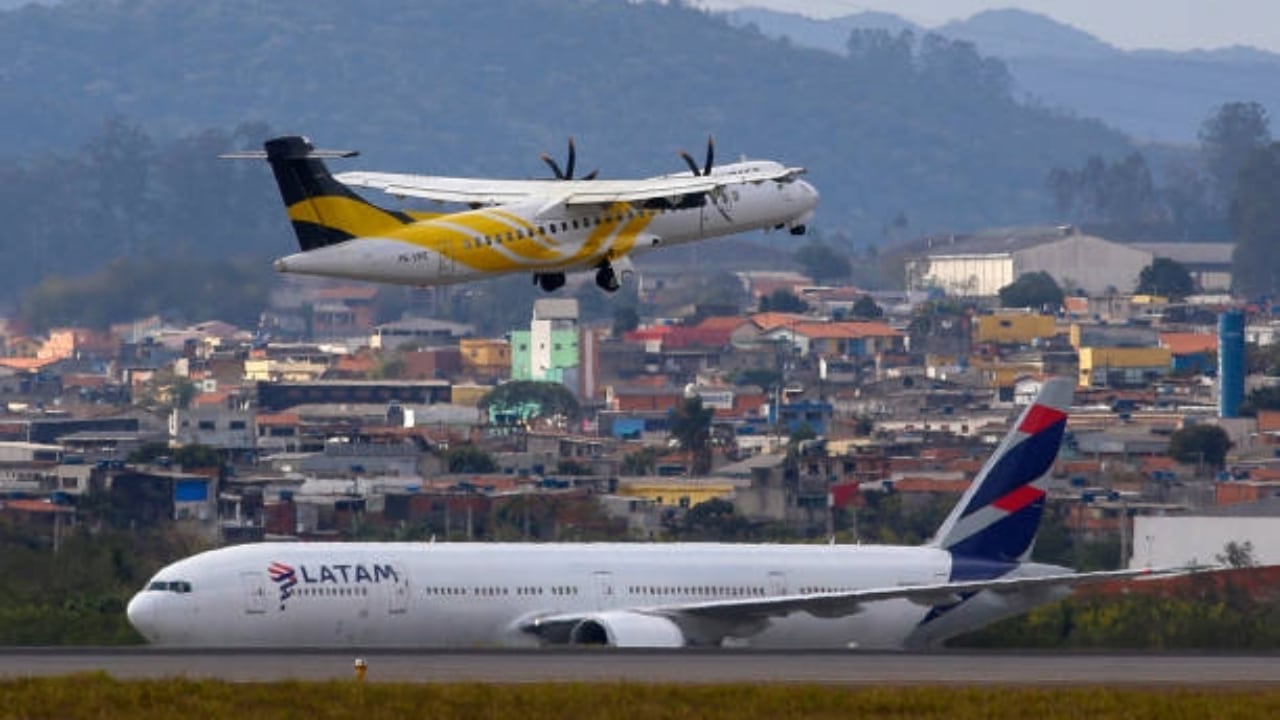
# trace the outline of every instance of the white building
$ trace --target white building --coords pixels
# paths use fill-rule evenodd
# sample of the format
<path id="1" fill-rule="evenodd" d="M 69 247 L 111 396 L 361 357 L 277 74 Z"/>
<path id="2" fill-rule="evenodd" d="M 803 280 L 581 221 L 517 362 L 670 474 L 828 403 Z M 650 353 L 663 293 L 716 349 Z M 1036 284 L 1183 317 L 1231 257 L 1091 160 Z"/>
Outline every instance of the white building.
<path id="1" fill-rule="evenodd" d="M 1259 565 L 1280 565 L 1280 498 L 1270 498 L 1260 502 L 1209 509 L 1190 514 L 1159 516 L 1135 516 L 1133 524 L 1132 553 L 1128 563 L 1130 568 L 1180 566 L 1191 564 L 1217 564 L 1230 542 L 1242 547 L 1247 542 L 1251 547 L 1252 559 Z"/>
<path id="2" fill-rule="evenodd" d="M 1125 244 L 1082 233 L 1072 227 L 1050 230 L 1004 231 L 968 236 L 953 236 L 927 239 L 927 246 L 907 261 L 907 290 L 941 289 L 951 296 L 992 297 L 1023 274 L 1046 271 L 1066 291 L 1082 290 L 1091 295 L 1109 292 L 1130 293 L 1136 288 L 1140 273 L 1158 257 L 1168 257 L 1185 265 L 1205 288 L 1230 287 L 1229 260 L 1232 246 L 1228 244 L 1194 243 Z"/>

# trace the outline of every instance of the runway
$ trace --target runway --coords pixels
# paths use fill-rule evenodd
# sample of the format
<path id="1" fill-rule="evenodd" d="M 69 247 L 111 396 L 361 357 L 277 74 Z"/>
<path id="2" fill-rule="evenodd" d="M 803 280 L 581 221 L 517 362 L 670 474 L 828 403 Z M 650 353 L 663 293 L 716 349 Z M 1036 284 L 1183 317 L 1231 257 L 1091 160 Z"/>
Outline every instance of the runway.
<path id="1" fill-rule="evenodd" d="M 367 681 L 523 683 L 538 682 L 812 683 L 838 685 L 1146 685 L 1280 685 L 1280 657 L 1276 655 L 1158 654 L 989 653 L 951 652 L 920 654 L 727 651 L 620 651 L 614 650 L 458 652 L 387 651 L 360 652 L 304 651 L 175 651 L 146 648 L 110 649 L 0 649 L 0 677 L 51 676 L 100 671 L 119 679 L 179 677 L 221 679 L 235 682 L 352 679 L 354 661 L 359 656 L 368 662 Z"/>

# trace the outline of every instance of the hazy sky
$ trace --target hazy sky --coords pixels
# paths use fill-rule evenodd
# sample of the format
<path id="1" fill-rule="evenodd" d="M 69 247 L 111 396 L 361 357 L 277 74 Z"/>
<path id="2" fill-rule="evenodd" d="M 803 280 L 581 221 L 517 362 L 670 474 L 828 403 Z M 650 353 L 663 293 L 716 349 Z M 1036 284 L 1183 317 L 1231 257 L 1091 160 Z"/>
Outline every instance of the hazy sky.
<path id="1" fill-rule="evenodd" d="M 844 15 L 870 10 L 890 12 L 927 27 L 970 16 L 982 10 L 1015 7 L 1045 15 L 1088 32 L 1102 40 L 1123 49 L 1156 48 L 1179 50 L 1247 45 L 1280 53 L 1280 0 L 697 0 L 701 5 L 714 9 L 725 9 L 756 6 L 820 17 Z"/>

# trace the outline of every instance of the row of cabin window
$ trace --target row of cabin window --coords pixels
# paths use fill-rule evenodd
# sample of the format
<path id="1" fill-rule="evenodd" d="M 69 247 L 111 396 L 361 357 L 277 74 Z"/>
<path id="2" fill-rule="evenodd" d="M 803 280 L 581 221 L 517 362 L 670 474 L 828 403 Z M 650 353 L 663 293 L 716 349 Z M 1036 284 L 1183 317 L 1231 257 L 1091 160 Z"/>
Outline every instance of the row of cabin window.
<path id="1" fill-rule="evenodd" d="M 728 597 L 764 597 L 766 593 L 764 588 L 753 586 L 695 586 L 687 587 L 645 586 L 632 586 L 627 589 L 631 595 L 668 595 L 683 596 L 698 595 Z"/>
<path id="2" fill-rule="evenodd" d="M 298 596 L 317 597 L 360 596 L 368 596 L 368 587 L 305 587 L 294 591 Z"/>
<path id="3" fill-rule="evenodd" d="M 464 240 L 464 248 L 478 247 L 482 245 L 491 246 L 495 243 L 500 244 L 509 243 L 536 235 L 543 236 L 560 232 L 567 232 L 571 225 L 574 230 L 600 225 L 610 221 L 620 221 L 633 218 L 638 215 L 653 216 L 660 211 L 648 210 L 638 212 L 633 210 L 622 213 L 607 215 L 596 218 L 585 218 L 580 221 L 576 219 L 569 221 L 540 226 L 533 230 L 521 229 L 474 240 Z"/>
<path id="4" fill-rule="evenodd" d="M 432 586 L 424 589 L 425 595 L 442 596 L 478 596 L 485 597 L 504 596 L 512 594 L 519 596 L 530 596 L 548 594 L 560 596 L 575 595 L 579 594 L 579 588 L 572 586 L 555 586 L 548 588 L 533 586 L 523 586 L 514 588 L 504 587 L 476 587 L 470 588 L 451 586 Z"/>

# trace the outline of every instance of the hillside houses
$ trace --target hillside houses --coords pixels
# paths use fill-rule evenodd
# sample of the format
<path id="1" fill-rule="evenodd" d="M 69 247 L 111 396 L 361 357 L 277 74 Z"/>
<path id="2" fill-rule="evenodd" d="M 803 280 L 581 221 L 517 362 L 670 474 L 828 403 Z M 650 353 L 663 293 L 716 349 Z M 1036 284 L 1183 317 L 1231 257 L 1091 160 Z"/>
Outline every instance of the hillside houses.
<path id="1" fill-rule="evenodd" d="M 857 531 L 853 518 L 878 493 L 944 498 L 960 493 L 1015 414 L 1048 375 L 1076 376 L 1079 386 L 1066 449 L 1055 466 L 1052 498 L 1082 533 L 1113 533 L 1126 518 L 1115 503 L 1154 513 L 1262 497 L 1274 491 L 1273 417 L 1227 423 L 1235 443 L 1225 477 L 1212 468 L 1167 463 L 1170 434 L 1193 423 L 1213 423 L 1217 338 L 1213 326 L 1161 319 L 1140 301 L 1071 304 L 1060 313 L 935 305 L 923 294 L 884 294 L 885 317 L 848 320 L 848 310 L 865 295 L 851 288 L 814 289 L 792 276 L 756 278 L 756 294 L 790 288 L 814 301 L 803 314 L 722 309 L 690 318 L 649 318 L 636 329 L 616 334 L 605 322 L 585 321 L 575 298 L 543 299 L 532 306 L 527 325 L 494 337 L 479 337 L 471 325 L 414 317 L 378 324 L 369 291 L 331 287 L 264 315 L 262 328 L 235 328 L 216 322 L 175 328 L 153 317 L 98 333 L 67 328 L 36 338 L 6 337 L 0 388 L 7 412 L 0 416 L 0 497 L 21 502 L 4 511 L 48 528 L 75 523 L 78 499 L 91 492 L 125 492 L 137 522 L 180 522 L 230 543 L 284 534 L 320 538 L 418 528 L 453 538 L 657 536 L 677 526 L 684 512 L 707 499 L 725 500 L 751 522 L 805 535 Z M 537 408 L 482 408 L 487 392 L 512 380 L 557 383 L 577 402 L 578 416 L 540 416 Z M 706 464 L 676 442 L 673 419 L 693 397 L 710 412 Z M 190 446 L 216 450 L 219 466 L 194 472 L 172 459 Z M 1269 317 L 1254 313 L 1251 337 L 1268 338 Z M 33 501 L 60 509 L 42 515 L 31 510 Z M 557 513 L 579 514 L 577 524 L 555 519 Z"/>

